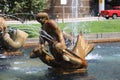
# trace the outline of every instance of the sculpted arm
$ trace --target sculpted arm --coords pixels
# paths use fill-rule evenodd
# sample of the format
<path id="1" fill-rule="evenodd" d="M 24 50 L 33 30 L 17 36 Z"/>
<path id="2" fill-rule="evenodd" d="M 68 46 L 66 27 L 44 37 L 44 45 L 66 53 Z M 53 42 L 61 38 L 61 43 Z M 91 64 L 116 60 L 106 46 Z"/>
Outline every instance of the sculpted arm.
<path id="1" fill-rule="evenodd" d="M 16 30 L 14 33 L 13 37 L 16 39 L 14 40 L 10 37 L 8 33 L 5 33 L 4 38 L 3 36 L 4 39 L 8 44 L 9 45 L 14 48 L 18 48 L 22 47 L 24 43 L 28 36 L 28 34 L 23 31 L 19 30 Z"/>

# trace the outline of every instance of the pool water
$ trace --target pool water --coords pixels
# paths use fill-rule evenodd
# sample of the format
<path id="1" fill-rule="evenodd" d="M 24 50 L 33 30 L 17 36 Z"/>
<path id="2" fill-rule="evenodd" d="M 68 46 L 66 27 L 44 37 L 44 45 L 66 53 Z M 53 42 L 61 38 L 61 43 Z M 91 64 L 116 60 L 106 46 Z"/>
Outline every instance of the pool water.
<path id="1" fill-rule="evenodd" d="M 40 61 L 39 58 L 34 59 L 30 59 L 29 56 L 30 53 L 33 48 L 28 48 L 23 50 L 24 54 L 23 56 L 15 57 L 4 59 L 0 59 L 0 80 L 68 80 L 66 79 L 71 80 L 120 80 L 120 47 L 120 43 L 99 43 L 101 44 L 96 44 L 96 46 L 94 50 L 86 57 L 87 62 L 88 60 L 88 65 L 87 72 L 84 73 L 72 74 L 63 75 L 54 73 L 49 71 L 48 68 L 48 66 Z"/>

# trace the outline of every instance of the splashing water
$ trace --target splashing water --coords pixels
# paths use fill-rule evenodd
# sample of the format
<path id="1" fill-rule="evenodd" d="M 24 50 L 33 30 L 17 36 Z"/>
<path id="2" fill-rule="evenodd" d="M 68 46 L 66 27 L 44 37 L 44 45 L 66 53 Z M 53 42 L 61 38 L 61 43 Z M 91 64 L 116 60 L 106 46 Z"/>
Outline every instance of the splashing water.
<path id="1" fill-rule="evenodd" d="M 102 59 L 102 56 L 98 54 L 89 54 L 85 59 L 87 60 L 96 59 L 94 60 L 98 59 Z"/>
<path id="2" fill-rule="evenodd" d="M 78 29 L 79 31 L 78 26 L 78 20 L 77 20 L 79 16 L 79 2 L 78 1 L 80 0 L 72 0 L 71 7 L 71 11 L 72 15 L 71 13 L 72 18 L 71 16 L 72 20 L 72 23 L 70 27 L 71 27 L 71 34 L 74 38 L 74 39 L 71 43 L 72 45 L 70 49 L 72 49 L 75 45 L 76 39 L 77 41 L 77 36 L 79 33 Z M 66 26 L 64 30 L 66 30 L 66 31 L 70 29 L 67 27 Z"/>
<path id="3" fill-rule="evenodd" d="M 72 30 L 73 30 L 72 33 L 73 36 L 77 36 L 78 34 L 78 22 L 77 21 L 79 11 L 78 13 L 78 7 L 79 3 L 78 5 L 78 0 L 72 0 L 72 6 L 71 4 L 72 10 L 72 19 L 73 17 Z"/>

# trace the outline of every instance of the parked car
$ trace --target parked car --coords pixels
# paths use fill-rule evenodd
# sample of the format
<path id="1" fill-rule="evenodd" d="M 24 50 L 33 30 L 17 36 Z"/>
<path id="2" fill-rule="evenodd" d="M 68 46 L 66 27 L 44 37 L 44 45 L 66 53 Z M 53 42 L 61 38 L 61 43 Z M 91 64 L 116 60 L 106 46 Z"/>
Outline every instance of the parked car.
<path id="1" fill-rule="evenodd" d="M 120 17 L 120 6 L 114 6 L 113 9 L 109 10 L 102 10 L 100 13 L 101 16 L 107 19 L 110 19 L 108 18 L 112 17 L 112 19 L 117 19 L 115 18 Z"/>

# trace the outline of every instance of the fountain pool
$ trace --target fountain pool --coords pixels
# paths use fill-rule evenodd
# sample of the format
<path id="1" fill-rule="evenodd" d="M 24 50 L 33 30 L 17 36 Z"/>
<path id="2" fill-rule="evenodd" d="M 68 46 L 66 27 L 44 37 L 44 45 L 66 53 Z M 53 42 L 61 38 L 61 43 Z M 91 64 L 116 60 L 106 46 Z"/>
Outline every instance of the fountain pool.
<path id="1" fill-rule="evenodd" d="M 48 66 L 41 62 L 38 58 L 34 59 L 30 59 L 29 56 L 30 51 L 31 53 L 32 47 L 26 48 L 23 50 L 24 54 L 23 56 L 16 57 L 5 59 L 0 59 L 0 80 L 68 80 L 66 79 L 73 80 L 120 80 L 120 52 L 120 43 L 116 42 L 118 43 L 104 43 L 96 44 L 95 50 L 92 51 L 86 58 L 86 59 L 88 62 L 88 66 L 87 71 L 86 73 L 72 74 L 62 75 L 50 72 L 48 69 Z"/>

